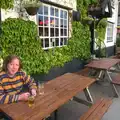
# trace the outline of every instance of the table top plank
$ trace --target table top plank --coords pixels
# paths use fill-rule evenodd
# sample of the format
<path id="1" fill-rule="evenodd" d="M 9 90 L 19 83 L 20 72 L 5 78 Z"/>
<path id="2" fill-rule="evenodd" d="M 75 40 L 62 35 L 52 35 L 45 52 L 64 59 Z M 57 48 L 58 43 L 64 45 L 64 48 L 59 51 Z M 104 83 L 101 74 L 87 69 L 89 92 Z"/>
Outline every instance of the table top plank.
<path id="1" fill-rule="evenodd" d="M 31 107 L 28 107 L 28 103 L 24 102 L 15 103 L 7 105 L 0 105 L 0 109 L 7 114 L 12 117 L 13 120 L 19 120 L 17 119 L 28 120 L 41 120 L 45 117 L 53 112 L 57 109 L 62 105 L 65 103 L 79 92 L 80 92 L 86 88 L 88 86 L 92 84 L 95 80 L 95 79 L 79 75 L 78 75 L 74 73 L 68 73 L 66 74 L 61 76 L 57 78 L 47 82 L 46 84 L 45 82 L 45 89 L 44 87 L 45 94 L 40 96 L 37 96 L 35 100 L 35 105 Z"/>
<path id="2" fill-rule="evenodd" d="M 120 63 L 120 59 L 116 59 L 106 58 L 102 58 L 104 59 L 94 60 L 90 62 L 90 63 L 86 65 L 86 67 L 99 69 L 108 70 L 112 67 L 118 63 Z"/>

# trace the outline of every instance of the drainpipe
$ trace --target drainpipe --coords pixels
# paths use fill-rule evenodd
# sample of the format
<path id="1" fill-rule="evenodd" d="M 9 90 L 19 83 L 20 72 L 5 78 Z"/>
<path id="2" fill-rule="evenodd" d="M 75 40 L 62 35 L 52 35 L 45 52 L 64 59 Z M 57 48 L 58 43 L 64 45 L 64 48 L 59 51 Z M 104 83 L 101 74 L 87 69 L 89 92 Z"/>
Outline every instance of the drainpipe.
<path id="1" fill-rule="evenodd" d="M 92 57 L 91 55 L 91 57 L 94 58 L 95 53 L 94 48 L 95 36 L 95 31 L 94 33 L 95 25 L 95 19 L 90 26 L 91 36 L 90 48 L 91 47 L 90 49 Z"/>
<path id="2" fill-rule="evenodd" d="M 2 22 L 1 13 L 1 7 L 0 10 L 0 36 L 2 31 L 1 28 L 1 20 Z"/>
<path id="3" fill-rule="evenodd" d="M 1 37 L 2 30 L 1 26 L 2 28 L 2 22 L 1 24 L 2 20 L 1 13 L 1 7 L 0 10 L 0 35 Z M 2 51 L 1 45 L 0 46 L 0 55 Z"/>

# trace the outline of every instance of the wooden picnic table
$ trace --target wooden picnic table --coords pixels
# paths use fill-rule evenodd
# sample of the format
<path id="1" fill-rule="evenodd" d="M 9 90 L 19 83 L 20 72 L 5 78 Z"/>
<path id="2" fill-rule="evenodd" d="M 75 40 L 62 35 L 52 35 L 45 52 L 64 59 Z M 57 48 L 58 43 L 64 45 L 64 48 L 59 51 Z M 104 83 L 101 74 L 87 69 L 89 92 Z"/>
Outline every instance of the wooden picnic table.
<path id="1" fill-rule="evenodd" d="M 0 110 L 3 112 L 13 120 L 41 120 L 45 118 L 49 115 L 56 110 L 65 103 L 69 101 L 72 98 L 78 102 L 82 102 L 81 101 L 80 99 L 76 97 L 74 98 L 75 95 L 80 92 L 84 91 L 85 94 L 88 101 L 84 102 L 85 103 L 89 102 L 91 103 L 93 102 L 92 97 L 90 94 L 90 91 L 88 90 L 88 86 L 92 84 L 95 80 L 95 79 L 88 77 L 82 76 L 72 73 L 68 73 L 61 76 L 49 81 L 45 83 L 44 92 L 45 92 L 44 95 L 37 95 L 37 96 L 35 100 L 35 104 L 31 107 L 28 106 L 28 102 L 22 102 L 7 104 L 1 104 L 0 106 Z"/>
<path id="2" fill-rule="evenodd" d="M 120 60 L 120 59 L 105 58 L 97 60 L 95 60 L 91 61 L 90 63 L 86 65 L 86 67 L 98 70 L 100 70 L 100 73 L 98 77 L 100 80 L 102 76 L 103 73 L 105 77 L 106 75 L 108 79 L 107 78 L 108 82 L 113 83 L 112 80 L 113 82 L 113 80 L 110 74 L 111 72 L 115 72 L 115 68 L 114 70 L 111 70 L 111 68 L 117 65 L 119 66 Z M 118 92 L 114 84 L 111 84 L 112 87 L 116 97 L 120 97 L 119 96 Z"/>
<path id="3" fill-rule="evenodd" d="M 120 59 L 116 59 L 106 58 L 102 58 L 104 59 L 94 60 L 90 62 L 90 63 L 85 66 L 87 67 L 97 69 L 108 70 L 115 65 L 119 63 L 120 63 Z"/>

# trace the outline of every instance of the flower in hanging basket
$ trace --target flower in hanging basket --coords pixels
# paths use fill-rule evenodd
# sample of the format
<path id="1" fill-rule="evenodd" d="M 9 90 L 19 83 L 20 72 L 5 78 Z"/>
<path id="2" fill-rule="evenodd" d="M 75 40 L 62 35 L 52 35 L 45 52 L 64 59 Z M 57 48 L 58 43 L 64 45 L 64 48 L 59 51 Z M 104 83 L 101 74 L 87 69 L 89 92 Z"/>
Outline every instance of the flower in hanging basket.
<path id="1" fill-rule="evenodd" d="M 37 14 L 37 12 L 40 6 L 41 6 L 41 2 L 38 0 L 23 0 L 23 4 L 22 2 L 24 8 L 25 8 L 27 12 L 29 15 L 33 15 Z"/>

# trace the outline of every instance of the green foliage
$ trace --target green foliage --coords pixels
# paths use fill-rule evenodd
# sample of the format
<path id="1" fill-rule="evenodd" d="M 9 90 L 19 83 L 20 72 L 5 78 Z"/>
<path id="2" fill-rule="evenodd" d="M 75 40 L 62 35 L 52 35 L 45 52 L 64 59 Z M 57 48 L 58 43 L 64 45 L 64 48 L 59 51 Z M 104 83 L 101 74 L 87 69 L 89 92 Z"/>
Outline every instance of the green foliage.
<path id="1" fill-rule="evenodd" d="M 15 54 L 21 57 L 22 60 L 24 65 L 24 68 L 26 71 L 36 73 L 34 72 L 40 71 L 41 67 L 43 67 L 43 64 L 39 61 L 43 59 L 42 52 L 43 54 L 43 51 L 40 45 L 40 40 L 38 40 L 36 39 L 37 31 L 35 23 L 31 21 L 25 21 L 21 19 L 10 18 L 6 20 L 6 21 L 2 23 L 2 34 L 0 38 L 0 44 L 3 50 L 3 54 L 2 56 L 3 58 L 8 55 L 11 54 Z M 33 69 L 34 68 L 36 69 Z"/>
<path id="2" fill-rule="evenodd" d="M 118 37 L 116 41 L 116 46 L 119 47 L 120 47 L 120 37 Z"/>
<path id="3" fill-rule="evenodd" d="M 25 1 L 27 0 L 22 0 L 22 4 L 25 8 L 30 7 L 40 7 L 41 6 L 41 2 L 38 0 L 29 0 Z"/>
<path id="4" fill-rule="evenodd" d="M 84 59 L 88 59 L 90 56 L 90 34 L 89 27 L 87 24 L 85 25 L 79 22 L 73 22 L 72 25 L 72 36 L 69 41 L 67 46 L 66 46 L 59 48 L 58 47 L 51 49 L 47 51 L 44 51 L 41 46 L 40 39 L 39 40 L 37 36 L 38 34 L 37 27 L 35 23 L 31 21 L 26 21 L 19 18 L 18 19 L 12 18 L 8 18 L 10 19 L 6 19 L 2 24 L 2 34 L 0 37 L 0 48 L 1 46 L 3 51 L 2 58 L 3 58 L 10 54 L 14 54 L 19 55 L 23 63 L 23 69 L 27 71 L 29 74 L 40 73 L 47 73 L 53 67 L 60 66 L 64 66 L 65 63 L 72 60 L 73 58 Z M 77 0 L 77 5 L 78 9 L 82 11 L 82 18 L 88 17 L 87 16 L 87 10 L 88 6 L 91 2 L 91 0 Z M 100 26 L 99 29 L 101 28 Z"/>
<path id="5" fill-rule="evenodd" d="M 105 37 L 106 30 L 107 24 L 107 19 L 106 18 L 102 18 L 104 19 L 100 20 L 99 24 L 98 24 L 96 29 L 98 34 L 98 39 L 97 37 L 98 41 L 98 44 L 104 41 Z"/>
<path id="6" fill-rule="evenodd" d="M 7 9 L 13 8 L 14 0 L 0 0 L 0 8 Z"/>
<path id="7" fill-rule="evenodd" d="M 73 31 L 71 40 L 69 41 L 70 53 L 71 53 L 73 57 L 83 59 L 88 59 L 90 56 L 90 35 L 89 28 L 88 26 L 84 26 L 79 22 L 74 22 L 72 28 L 73 26 Z"/>
<path id="8" fill-rule="evenodd" d="M 27 72 L 31 74 L 36 73 L 46 73 L 53 67 L 60 66 L 64 66 L 64 63 L 69 61 L 73 59 L 74 58 L 84 59 L 88 58 L 89 54 L 89 49 L 88 51 L 89 45 L 89 36 L 88 27 L 76 22 L 74 23 L 73 24 L 73 37 L 69 41 L 68 45 L 61 48 L 56 47 L 56 48 L 45 51 L 41 48 L 41 44 L 39 39 L 37 39 L 37 27 L 34 22 L 30 21 L 26 21 L 19 18 L 18 19 L 14 18 L 8 18 L 10 19 L 6 19 L 2 24 L 2 34 L 0 38 L 0 44 L 3 50 L 2 58 L 3 58 L 10 54 L 15 54 L 19 56 L 23 62 L 23 69 L 27 71 Z M 80 29 L 76 29 L 76 26 L 80 27 L 78 28 Z M 85 32 L 82 31 L 84 30 Z"/>

